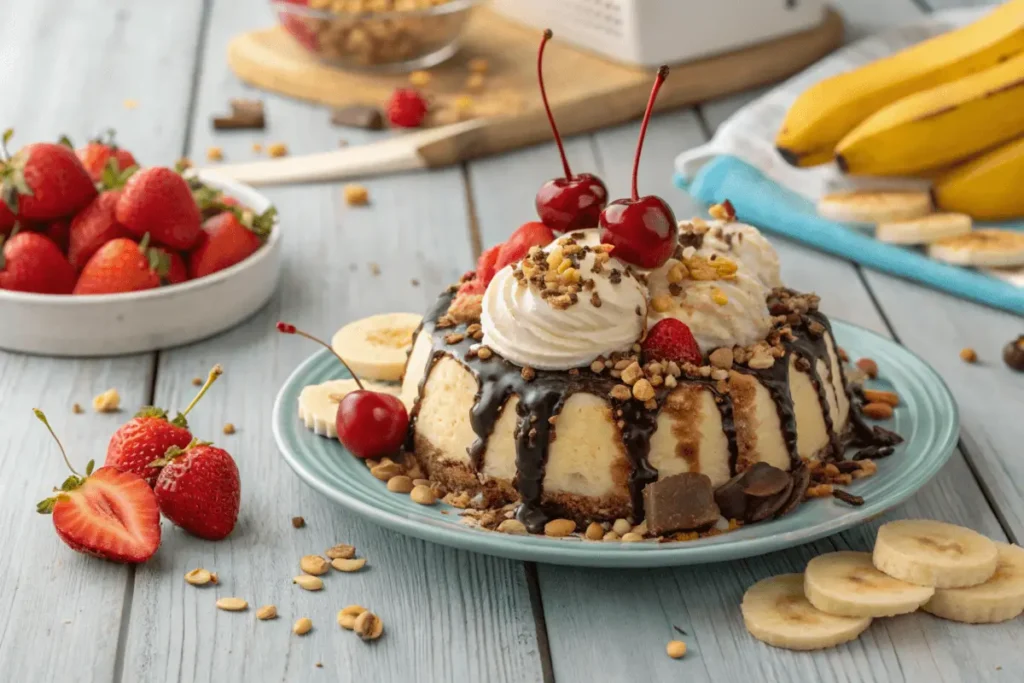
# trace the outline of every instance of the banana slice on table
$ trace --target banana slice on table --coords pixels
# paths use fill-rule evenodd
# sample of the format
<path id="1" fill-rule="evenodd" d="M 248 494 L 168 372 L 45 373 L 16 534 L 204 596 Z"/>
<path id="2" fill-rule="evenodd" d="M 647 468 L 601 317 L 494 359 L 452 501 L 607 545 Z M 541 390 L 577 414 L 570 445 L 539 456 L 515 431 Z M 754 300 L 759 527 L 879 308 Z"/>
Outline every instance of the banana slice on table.
<path id="1" fill-rule="evenodd" d="M 940 240 L 966 234 L 972 231 L 973 222 L 970 216 L 960 213 L 935 213 L 912 219 L 879 223 L 876 227 L 876 238 L 883 242 L 895 244 L 914 245 L 931 243 Z"/>
<path id="2" fill-rule="evenodd" d="M 336 332 L 332 339 L 332 347 L 349 365 L 359 379 L 371 379 L 383 381 L 399 381 L 403 375 L 408 351 L 412 345 L 414 333 L 421 323 L 422 316 L 410 313 L 391 313 L 371 316 L 349 323 Z"/>
<path id="3" fill-rule="evenodd" d="M 889 576 L 914 584 L 939 588 L 954 588 L 972 586 L 985 582 L 994 574 L 997 561 L 997 547 L 992 541 L 973 530 L 934 520 L 899 520 L 883 524 L 878 532 L 872 558 L 875 567 Z"/>
<path id="4" fill-rule="evenodd" d="M 821 217 L 841 223 L 883 223 L 892 221 L 907 220 L 927 215 L 932 211 L 932 202 L 930 194 L 924 191 L 850 191 L 826 194 L 817 202 L 817 211 Z"/>
<path id="5" fill-rule="evenodd" d="M 1005 267 L 1024 265 L 1024 233 L 1010 230 L 990 228 L 975 230 L 967 234 L 938 241 L 928 245 L 928 256 L 954 265 L 971 266 Z"/>
<path id="6" fill-rule="evenodd" d="M 1011 267 L 1009 268 L 986 268 L 985 272 L 997 278 L 1019 287 L 1024 287 L 1024 267 Z"/>
<path id="7" fill-rule="evenodd" d="M 298 415 L 308 429 L 319 435 L 330 438 L 337 438 L 336 420 L 338 405 L 345 395 L 359 388 L 354 379 L 338 379 L 303 388 L 298 399 Z M 379 383 L 362 380 L 366 389 L 399 396 L 400 386 Z"/>
<path id="8" fill-rule="evenodd" d="M 870 552 L 840 551 L 815 557 L 808 563 L 804 576 L 804 589 L 807 599 L 815 608 L 830 614 L 854 617 L 885 617 L 914 612 L 935 593 L 935 588 L 915 585 L 890 577 L 874 567 Z"/>
<path id="9" fill-rule="evenodd" d="M 746 628 L 756 638 L 772 646 L 794 650 L 814 650 L 834 646 L 857 638 L 871 623 L 871 617 L 854 617 L 831 615 L 816 609 L 806 598 L 804 592 L 804 576 L 800 574 L 785 574 L 763 580 L 750 587 L 744 595 L 741 610 Z"/>
<path id="10" fill-rule="evenodd" d="M 987 582 L 972 587 L 937 590 L 933 598 L 922 607 L 927 612 L 946 619 L 968 623 L 994 623 L 1012 619 L 1024 612 L 1024 549 L 1015 545 L 995 542 L 998 551 L 997 570 Z"/>

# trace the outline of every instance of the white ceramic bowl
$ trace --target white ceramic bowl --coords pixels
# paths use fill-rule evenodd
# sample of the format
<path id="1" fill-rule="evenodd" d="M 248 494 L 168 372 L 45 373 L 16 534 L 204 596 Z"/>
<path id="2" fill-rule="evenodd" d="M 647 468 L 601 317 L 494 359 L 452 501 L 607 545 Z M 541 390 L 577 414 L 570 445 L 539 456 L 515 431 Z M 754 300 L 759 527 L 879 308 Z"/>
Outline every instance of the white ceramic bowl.
<path id="1" fill-rule="evenodd" d="M 110 295 L 64 296 L 33 294 L 0 290 L 0 348 L 25 353 L 55 356 L 106 356 L 145 352 L 193 342 L 230 328 L 253 314 L 267 302 L 277 287 L 281 261 L 280 227 L 276 223 L 266 244 L 248 259 L 213 275 L 184 283 L 140 292 Z M 270 207 L 270 201 L 247 185 L 204 172 L 198 176 L 210 186 L 218 188 L 259 213 Z"/>

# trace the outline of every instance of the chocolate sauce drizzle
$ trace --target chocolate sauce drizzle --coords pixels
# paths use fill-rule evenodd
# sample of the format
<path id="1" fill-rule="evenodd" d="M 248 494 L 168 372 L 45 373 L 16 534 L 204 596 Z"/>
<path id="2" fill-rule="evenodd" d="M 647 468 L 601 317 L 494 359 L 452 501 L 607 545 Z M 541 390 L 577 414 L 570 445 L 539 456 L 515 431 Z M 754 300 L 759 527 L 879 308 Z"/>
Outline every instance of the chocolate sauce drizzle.
<path id="1" fill-rule="evenodd" d="M 495 355 L 483 360 L 469 350 L 477 342 L 467 335 L 455 344 L 445 340 L 453 333 L 465 333 L 466 324 L 441 328 L 436 323 L 447 312 L 455 294 L 449 291 L 441 295 L 424 319 L 414 338 L 423 330 L 431 336 L 432 348 L 411 415 L 407 449 L 412 450 L 414 430 L 425 385 L 433 366 L 445 355 L 458 361 L 476 377 L 479 386 L 469 420 L 477 439 L 467 448 L 475 471 L 479 471 L 489 438 L 508 399 L 514 394 L 519 397 L 515 432 L 517 474 L 514 484 L 522 500 L 515 516 L 533 533 L 540 533 L 549 516 L 542 506 L 544 476 L 550 444 L 556 437 L 553 423 L 568 399 L 576 393 L 589 393 L 610 401 L 621 429 L 622 439 L 631 468 L 627 483 L 636 522 L 643 519 L 643 488 L 658 479 L 658 471 L 649 463 L 650 441 L 657 428 L 657 417 L 671 388 L 657 387 L 658 410 L 646 410 L 638 400 L 615 401 L 608 398 L 611 389 L 622 381 L 605 374 L 596 374 L 585 368 L 575 371 L 537 371 L 530 382 L 522 377 L 522 368 Z M 738 365 L 733 370 L 753 375 L 767 388 L 777 408 L 784 439 L 794 470 L 802 463 L 798 452 L 796 417 L 789 384 L 790 357 L 794 355 L 815 386 L 830 441 L 822 459 L 841 459 L 848 441 L 859 446 L 888 446 L 899 442 L 900 436 L 879 427 L 868 425 L 860 414 L 857 398 L 842 379 L 851 402 L 849 434 L 842 437 L 833 433 L 833 424 L 824 381 L 832 381 L 832 365 L 823 332 L 815 335 L 804 329 L 797 335 L 781 340 L 785 353 L 771 368 L 760 370 Z M 739 452 L 731 396 L 708 378 L 682 376 L 677 384 L 699 385 L 713 393 L 730 453 L 730 474 L 736 474 Z M 831 334 L 828 318 L 814 310 L 803 315 L 805 325 L 814 322 Z M 818 377 L 818 360 L 823 361 L 828 372 L 827 378 Z"/>

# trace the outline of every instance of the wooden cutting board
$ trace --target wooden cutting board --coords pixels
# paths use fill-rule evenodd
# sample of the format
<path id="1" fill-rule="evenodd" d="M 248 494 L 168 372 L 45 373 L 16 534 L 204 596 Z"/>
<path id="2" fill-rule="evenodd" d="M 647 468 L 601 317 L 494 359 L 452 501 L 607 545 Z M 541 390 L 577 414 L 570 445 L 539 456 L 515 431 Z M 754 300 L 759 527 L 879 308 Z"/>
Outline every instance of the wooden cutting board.
<path id="1" fill-rule="evenodd" d="M 423 89 L 431 101 L 432 112 L 428 122 L 440 133 L 416 150 L 428 167 L 449 164 L 552 139 L 536 83 L 536 56 L 540 32 L 512 23 L 481 7 L 468 24 L 463 48 L 453 59 L 430 70 L 432 81 Z M 279 26 L 238 35 L 228 46 L 228 63 L 239 78 L 262 89 L 331 106 L 358 104 L 382 105 L 395 88 L 408 84 L 407 75 L 371 74 L 345 71 L 325 66 L 304 50 Z M 829 10 L 823 23 L 816 28 L 734 52 L 675 66 L 660 92 L 657 108 L 661 110 L 684 106 L 779 80 L 813 63 L 842 43 L 843 25 L 839 14 Z M 559 42 L 556 37 L 545 54 L 545 78 L 549 99 L 563 135 L 594 130 L 641 116 L 653 82 L 653 71 L 617 64 Z M 489 65 L 484 88 L 474 93 L 466 89 L 469 59 L 485 58 Z M 468 109 L 458 109 L 456 101 L 466 95 L 472 100 Z M 447 125 L 473 118 L 475 125 Z"/>

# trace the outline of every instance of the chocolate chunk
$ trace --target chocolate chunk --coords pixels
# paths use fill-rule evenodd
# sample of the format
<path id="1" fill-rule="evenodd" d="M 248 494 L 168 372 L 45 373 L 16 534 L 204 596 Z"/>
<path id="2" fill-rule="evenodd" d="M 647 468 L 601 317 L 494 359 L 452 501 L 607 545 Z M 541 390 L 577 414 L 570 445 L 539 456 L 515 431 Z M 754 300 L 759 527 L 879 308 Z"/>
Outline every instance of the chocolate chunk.
<path id="1" fill-rule="evenodd" d="M 741 487 L 745 494 L 758 498 L 772 496 L 782 491 L 792 479 L 787 472 L 763 462 L 758 462 L 744 472 Z"/>
<path id="2" fill-rule="evenodd" d="M 786 482 L 785 486 L 780 492 L 775 495 L 757 500 L 756 504 L 753 506 L 748 515 L 746 521 L 751 523 L 758 522 L 773 516 L 787 503 L 792 493 L 794 486 L 794 480 L 788 473 L 784 473 Z"/>
<path id="3" fill-rule="evenodd" d="M 798 469 L 791 473 L 793 481 L 793 487 L 789 497 L 780 509 L 776 513 L 776 518 L 781 517 L 787 514 L 796 508 L 802 501 L 810 483 L 810 472 L 808 468 L 802 465 Z"/>
<path id="4" fill-rule="evenodd" d="M 841 473 L 852 473 L 861 469 L 859 464 L 852 460 L 846 460 L 844 461 L 840 461 L 833 463 L 839 471 Z"/>
<path id="5" fill-rule="evenodd" d="M 648 529 L 652 534 L 661 535 L 677 531 L 687 531 L 704 528 L 716 522 L 720 516 L 718 507 L 715 502 L 710 479 L 707 475 L 687 472 L 668 477 L 646 485 L 643 490 L 643 497 Z"/>
<path id="6" fill-rule="evenodd" d="M 872 439 L 875 445 L 882 447 L 898 445 L 904 441 L 903 437 L 892 431 L 876 425 L 872 427 Z"/>
<path id="7" fill-rule="evenodd" d="M 259 100 L 233 99 L 229 102 L 232 113 L 228 116 L 213 117 L 213 127 L 218 130 L 233 129 L 265 129 L 265 119 L 263 103 Z"/>
<path id="8" fill-rule="evenodd" d="M 747 497 L 742 488 L 742 483 L 745 473 L 740 473 L 715 490 L 714 497 L 722 516 L 728 519 L 744 520 L 746 515 Z"/>
<path id="9" fill-rule="evenodd" d="M 334 109 L 331 115 L 331 123 L 338 126 L 345 126 L 370 130 L 379 130 L 384 128 L 384 119 L 382 111 L 377 107 L 369 105 L 351 105 L 342 108 Z"/>
<path id="10" fill-rule="evenodd" d="M 834 488 L 832 494 L 835 498 L 854 506 L 858 507 L 864 504 L 864 499 L 861 497 L 850 493 L 842 489 Z"/>
<path id="11" fill-rule="evenodd" d="M 1003 353 L 1003 359 L 1006 365 L 1012 369 L 1019 372 L 1024 372 L 1024 335 L 1021 335 L 1014 341 L 1009 342 L 1004 348 Z"/>
<path id="12" fill-rule="evenodd" d="M 870 446 L 856 452 L 854 457 L 856 460 L 869 459 L 875 459 L 887 457 L 893 453 L 895 449 L 891 446 Z"/>

